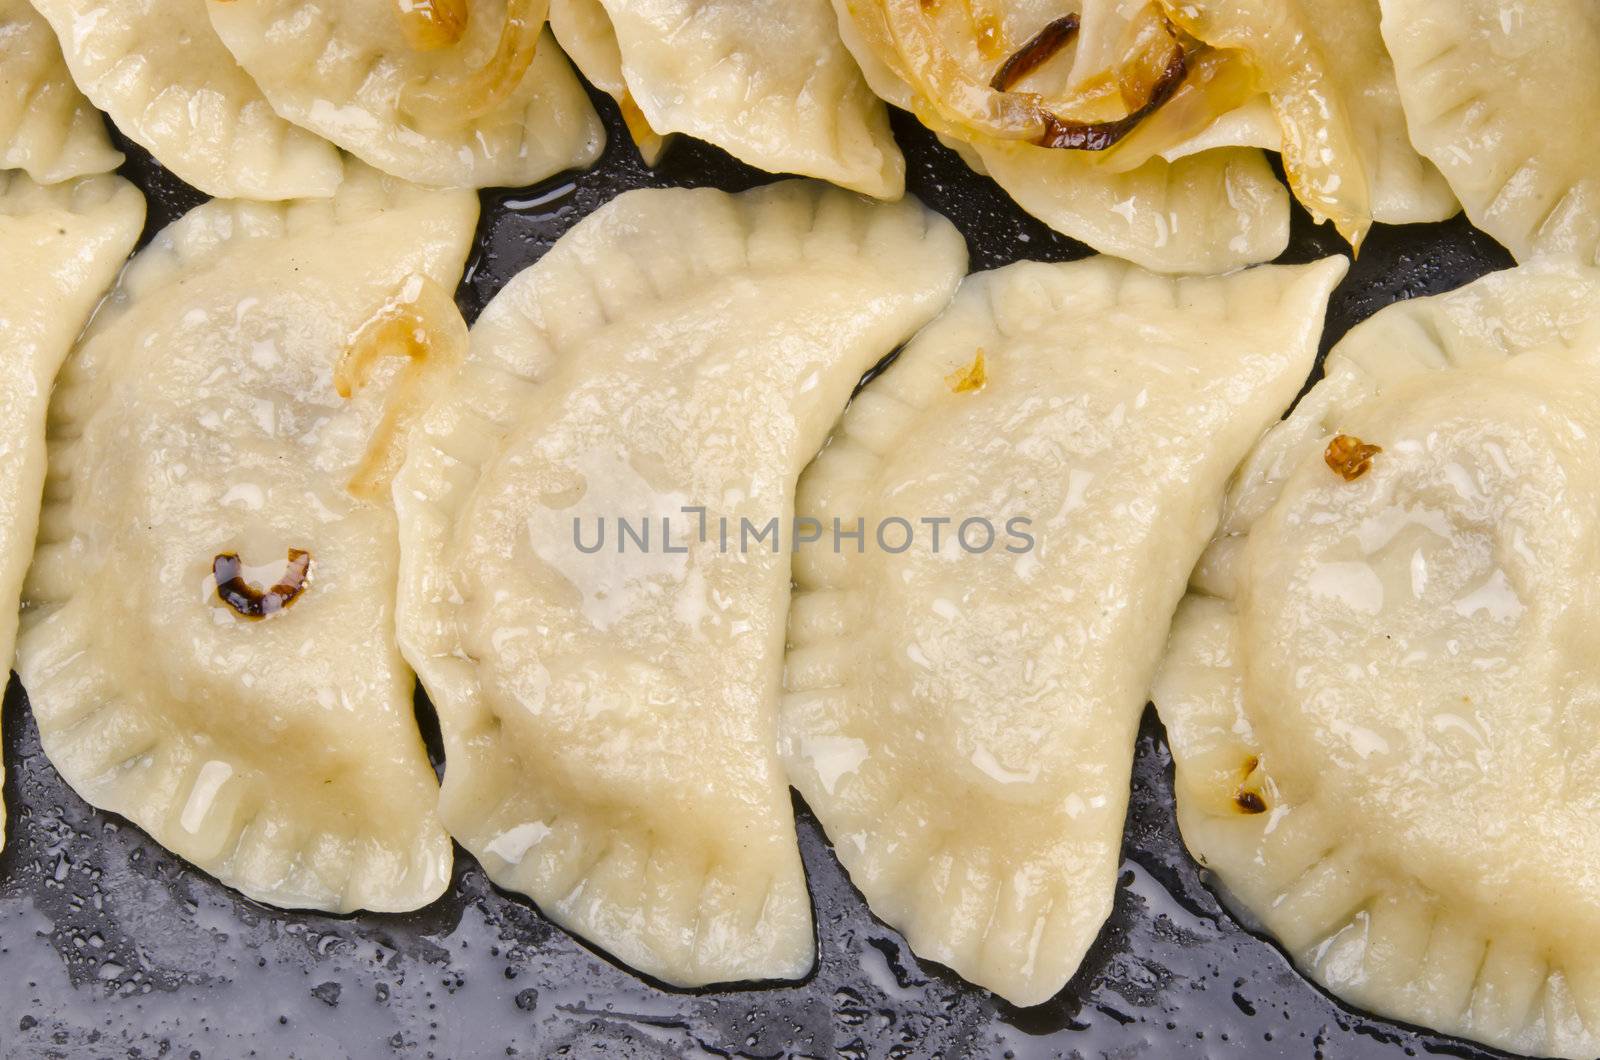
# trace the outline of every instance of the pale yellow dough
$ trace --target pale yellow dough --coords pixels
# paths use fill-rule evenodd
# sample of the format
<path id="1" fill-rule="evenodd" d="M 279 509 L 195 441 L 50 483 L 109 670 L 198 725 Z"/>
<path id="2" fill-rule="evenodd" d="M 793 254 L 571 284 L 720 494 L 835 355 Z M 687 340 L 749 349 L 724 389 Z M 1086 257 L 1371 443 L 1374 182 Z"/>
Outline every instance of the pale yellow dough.
<path id="1" fill-rule="evenodd" d="M 341 166 L 337 151 L 328 143 L 278 117 L 251 79 L 232 58 L 208 23 L 204 0 L 33 0 L 34 5 L 53 27 L 74 80 L 95 105 L 107 112 L 122 132 L 148 149 L 158 162 L 207 195 L 268 200 L 331 195 L 340 180 Z"/>
<path id="2" fill-rule="evenodd" d="M 381 170 L 417 183 L 452 187 L 527 186 L 562 171 L 592 165 L 604 147 L 604 131 L 584 91 L 548 31 L 541 36 L 531 65 L 504 102 L 479 117 L 466 113 L 467 100 L 462 100 L 462 118 L 441 123 L 416 117 L 404 110 L 403 93 L 409 84 L 463 82 L 492 55 L 506 20 L 507 0 L 471 0 L 465 34 L 457 45 L 433 51 L 418 51 L 408 43 L 392 0 L 374 5 L 367 0 L 193 0 L 209 7 L 212 25 L 240 65 L 250 73 L 280 115 L 324 137 Z"/>
<path id="3" fill-rule="evenodd" d="M 949 309 L 858 395 L 798 487 L 797 511 L 829 528 L 866 526 L 868 544 L 835 546 L 831 538 L 797 553 L 780 729 L 784 763 L 875 913 L 904 933 L 914 950 L 1019 1005 L 1039 1004 L 1062 990 L 1111 909 L 1128 797 L 1134 736 L 1172 612 L 1216 522 L 1227 480 L 1250 447 L 1291 401 L 1313 363 L 1328 296 L 1347 266 L 1343 257 L 1301 267 L 1264 266 L 1222 278 L 1169 278 L 1106 257 L 1067 264 L 1023 263 L 971 277 Z M 900 530 L 880 546 L 875 532 L 897 517 L 919 527 L 916 545 L 896 554 Z M 968 519 L 988 520 L 996 536 L 987 549 L 982 526 L 962 527 Z M 927 519 L 949 519 L 936 550 Z M 1012 533 L 1019 518 L 1033 546 Z"/>
<path id="4" fill-rule="evenodd" d="M 623 75 L 620 48 L 608 14 L 600 0 L 551 0 L 549 18 L 551 31 L 562 48 L 585 78 L 598 89 L 617 101 L 630 134 L 646 165 L 653 166 L 659 162 L 671 140 L 651 127 L 631 95 Z"/>
<path id="5" fill-rule="evenodd" d="M 1590 1058 L 1600 1052 L 1600 822 L 1600 673 L 1594 648 L 1600 583 L 1600 271 L 1543 263 L 1492 275 L 1451 293 L 1392 305 L 1355 329 L 1328 356 L 1325 377 L 1261 443 L 1234 484 L 1221 528 L 1194 576 L 1153 694 L 1175 757 L 1179 823 L 1189 847 L 1251 919 L 1273 933 L 1300 967 L 1340 997 L 1376 1013 L 1521 1053 Z M 1365 471 L 1341 456 L 1352 442 L 1328 448 L 1339 435 L 1378 447 Z"/>
<path id="6" fill-rule="evenodd" d="M 467 368 L 425 420 L 394 490 L 403 528 L 400 641 L 438 709 L 448 757 L 440 812 L 497 884 L 532 897 L 546 915 L 638 970 L 677 985 L 802 977 L 814 963 L 811 910 L 775 738 L 789 581 L 788 545 L 739 544 L 741 516 L 757 527 L 790 519 L 794 484 L 862 373 L 946 304 L 965 268 L 965 245 L 951 224 L 911 200 L 885 206 L 818 183 L 789 181 L 737 195 L 707 189 L 630 191 L 588 217 L 497 295 L 474 328 Z M 616 518 L 651 518 L 651 551 L 618 550 Z M 599 519 L 609 526 L 605 548 L 592 555 L 580 550 L 574 520 L 591 546 Z M 718 522 L 731 519 L 731 544 L 723 550 Z M 700 534 L 692 506 L 705 508 L 706 534 Z"/>
<path id="7" fill-rule="evenodd" d="M 26 0 L 0 0 L 0 169 L 23 169 L 36 181 L 47 184 L 116 169 L 123 156 L 111 146 L 101 114 L 82 95 L 72 81 L 51 28 Z"/>
<path id="8" fill-rule="evenodd" d="M 10 668 L 16 636 L 17 606 L 37 530 L 46 459 L 45 414 L 53 380 L 72 343 L 112 281 L 140 233 L 145 203 L 137 188 L 118 178 L 100 175 L 44 188 L 20 173 L 0 173 L 0 349 L 6 352 L 0 363 L 0 525 L 0 656 Z"/>
<path id="9" fill-rule="evenodd" d="M 904 161 L 891 133 L 885 107 L 868 86 L 841 40 L 829 0 L 552 0 L 552 22 L 559 37 L 576 45 L 568 50 L 597 87 L 637 107 L 655 134 L 685 133 L 713 143 L 746 162 L 766 171 L 816 177 L 880 198 L 897 199 L 904 191 Z M 656 148 L 648 135 L 641 148 Z M 625 91 L 616 91 L 619 75 Z"/>
<path id="10" fill-rule="evenodd" d="M 437 786 L 412 715 L 413 677 L 398 655 L 393 629 L 398 541 L 388 498 L 358 499 L 346 488 L 390 399 L 401 358 L 384 358 L 372 379 L 347 400 L 336 392 L 332 377 L 352 335 L 418 276 L 454 290 L 478 217 L 474 194 L 423 191 L 353 164 L 335 198 L 280 204 L 212 200 L 170 226 L 136 256 L 62 371 L 49 411 L 49 472 L 37 551 L 26 584 L 17 662 L 49 760 L 86 801 L 129 818 L 171 850 L 257 901 L 335 911 L 413 909 L 438 897 L 450 878 L 451 844 L 436 816 Z M 283 576 L 290 548 L 310 553 L 308 586 L 288 607 L 262 620 L 243 617 L 220 598 L 212 571 L 216 555 L 235 552 L 262 587 Z"/>
<path id="11" fill-rule="evenodd" d="M 1507 247 L 1520 262 L 1540 257 L 1559 257 L 1600 265 L 1600 140 L 1594 133 L 1600 118 L 1600 4 L 1580 0 L 1382 0 L 1382 34 L 1393 60 L 1412 141 L 1444 174 L 1472 222 Z"/>

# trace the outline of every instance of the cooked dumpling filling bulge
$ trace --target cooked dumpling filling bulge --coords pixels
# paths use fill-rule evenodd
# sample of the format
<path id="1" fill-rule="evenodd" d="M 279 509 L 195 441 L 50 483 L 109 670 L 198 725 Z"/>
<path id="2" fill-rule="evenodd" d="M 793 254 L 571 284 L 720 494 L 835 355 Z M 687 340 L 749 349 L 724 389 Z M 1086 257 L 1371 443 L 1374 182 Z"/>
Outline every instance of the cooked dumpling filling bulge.
<path id="1" fill-rule="evenodd" d="M 128 817 L 167 847 L 259 902 L 336 911 L 413 909 L 438 897 L 450 878 L 451 845 L 435 814 L 438 788 L 413 719 L 413 676 L 400 659 L 392 627 L 398 541 L 387 489 L 368 488 L 368 476 L 403 439 L 412 353 L 396 347 L 339 385 L 370 321 L 457 283 L 478 214 L 474 194 L 420 190 L 353 163 L 335 198 L 278 204 L 211 201 L 167 228 L 137 256 L 63 369 L 49 412 L 50 470 L 37 552 L 28 576 L 17 664 L 49 759 L 85 800 Z M 461 342 L 465 328 L 446 294 L 441 316 L 413 322 L 413 332 Z"/>
<path id="2" fill-rule="evenodd" d="M 1600 1051 L 1600 897 L 1592 867 L 1600 853 L 1594 613 L 1600 593 L 1600 414 L 1600 273 L 1572 266 L 1522 266 L 1444 295 L 1393 305 L 1352 331 L 1329 356 L 1326 376 L 1251 457 L 1231 495 L 1226 516 L 1174 625 L 1171 647 L 1154 695 L 1175 754 L 1179 820 L 1189 847 L 1309 973 L 1342 997 L 1383 1014 L 1520 1052 L 1578 1057 Z"/>

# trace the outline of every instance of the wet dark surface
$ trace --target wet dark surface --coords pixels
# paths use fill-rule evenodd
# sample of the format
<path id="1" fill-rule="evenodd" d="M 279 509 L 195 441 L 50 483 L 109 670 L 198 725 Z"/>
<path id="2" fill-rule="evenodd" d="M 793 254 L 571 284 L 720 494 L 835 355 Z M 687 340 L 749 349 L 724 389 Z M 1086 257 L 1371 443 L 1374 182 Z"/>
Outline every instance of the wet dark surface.
<path id="1" fill-rule="evenodd" d="M 552 926 L 528 902 L 496 891 L 461 850 L 448 896 L 418 914 L 339 917 L 277 911 L 248 902 L 172 856 L 122 820 L 91 810 L 64 785 L 42 755 L 22 691 L 13 680 L 3 707 L 8 842 L 0 859 L 0 1054 L 7 1056 L 334 1057 L 338 1056 L 1163 1057 L 1486 1057 L 1500 1054 L 1364 1016 L 1336 1002 L 1303 979 L 1272 944 L 1245 931 L 1220 905 L 1181 846 L 1171 807 L 1170 759 L 1152 711 L 1139 738 L 1123 871 L 1113 914 L 1075 980 L 1052 1003 L 1021 1011 L 912 956 L 898 935 L 873 919 L 836 864 L 815 820 L 798 804 L 800 839 L 817 913 L 817 971 L 798 985 L 695 993 L 669 990 L 642 980 Z M 707 184 L 734 190 L 770 179 L 701 144 L 680 141 L 656 175 L 642 168 L 608 103 L 612 144 L 597 170 L 527 190 L 485 193 L 483 229 L 458 300 L 469 316 L 583 215 L 624 189 L 655 184 Z M 1325 348 L 1355 323 L 1393 300 L 1451 289 L 1510 260 L 1460 219 L 1443 225 L 1377 229 L 1333 302 Z M 978 269 L 1027 258 L 1052 260 L 1083 256 L 1085 249 L 1032 221 L 901 114 L 895 124 L 908 155 L 910 188 L 961 226 Z M 201 199 L 135 151 L 127 171 L 151 196 L 151 232 Z M 1344 249 L 1334 234 L 1298 214 L 1288 261 L 1305 261 Z M 418 708 L 425 732 L 435 727 L 424 703 Z"/>

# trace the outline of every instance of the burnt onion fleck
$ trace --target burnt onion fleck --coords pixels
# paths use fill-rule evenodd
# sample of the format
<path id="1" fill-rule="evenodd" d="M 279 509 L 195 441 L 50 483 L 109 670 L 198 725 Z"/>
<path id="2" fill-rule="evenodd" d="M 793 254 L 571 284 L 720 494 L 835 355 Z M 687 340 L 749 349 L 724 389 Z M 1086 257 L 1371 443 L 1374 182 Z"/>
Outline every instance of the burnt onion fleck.
<path id="1" fill-rule="evenodd" d="M 263 592 L 244 578 L 242 561 L 237 553 L 230 552 L 219 554 L 214 558 L 212 568 L 219 598 L 240 616 L 251 619 L 261 619 L 289 607 L 305 589 L 311 559 L 310 552 L 290 547 L 287 553 L 287 566 L 280 580 Z"/>

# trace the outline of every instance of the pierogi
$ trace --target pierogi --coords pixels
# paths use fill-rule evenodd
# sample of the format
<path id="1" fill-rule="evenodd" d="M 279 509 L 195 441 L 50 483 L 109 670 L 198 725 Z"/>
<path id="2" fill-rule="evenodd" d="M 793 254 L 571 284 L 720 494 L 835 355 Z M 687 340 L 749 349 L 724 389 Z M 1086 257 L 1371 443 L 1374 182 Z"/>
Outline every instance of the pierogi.
<path id="1" fill-rule="evenodd" d="M 17 664 L 50 762 L 86 801 L 129 818 L 171 850 L 257 901 L 335 911 L 413 909 L 440 895 L 450 876 L 452 846 L 436 815 L 437 785 L 413 718 L 414 680 L 394 644 L 396 525 L 382 472 L 403 440 L 407 411 L 433 360 L 462 354 L 466 331 L 449 295 L 459 278 L 478 214 L 473 193 L 424 191 L 352 163 L 335 198 L 272 204 L 212 200 L 171 225 L 137 255 L 62 370 L 49 412 L 49 468 L 37 550 L 27 578 Z"/>
<path id="2" fill-rule="evenodd" d="M 1391 62 L 1380 34 L 1380 0 L 1163 0 L 1163 7 L 1181 28 L 1250 67 L 1269 101 L 1280 130 L 1275 142 L 1262 144 L 1282 152 L 1285 171 L 1296 196 L 1318 221 L 1331 220 L 1353 246 L 1359 247 L 1373 221 L 1400 223 L 1439 221 L 1454 215 L 1459 207 L 1439 172 L 1418 154 L 1409 139 Z"/>
<path id="3" fill-rule="evenodd" d="M 969 278 L 949 309 L 858 395 L 799 484 L 796 512 L 826 529 L 823 542 L 797 551 L 780 733 L 788 775 L 829 833 L 838 857 L 877 915 L 905 934 L 913 950 L 1022 1006 L 1044 1002 L 1065 986 L 1110 911 L 1119 861 L 1135 734 L 1173 610 L 1216 522 L 1228 478 L 1256 440 L 1290 403 L 1313 364 L 1328 296 L 1347 268 L 1343 257 L 1304 266 L 1267 266 L 1220 278 L 1169 278 L 1106 257 L 1065 264 L 1020 263 Z M 831 537 L 839 527 L 866 532 L 865 545 Z"/>
<path id="4" fill-rule="evenodd" d="M 277 116 L 250 77 L 240 69 L 209 25 L 203 0 L 33 0 L 34 5 L 53 27 L 74 80 L 95 105 L 107 112 L 122 132 L 146 148 L 165 167 L 200 191 L 216 196 L 271 200 L 332 195 L 342 172 L 338 153 L 330 144 Z"/>
<path id="5" fill-rule="evenodd" d="M 0 525 L 0 654 L 9 670 L 15 644 L 18 601 L 37 531 L 46 460 L 45 415 L 53 378 L 90 313 L 110 285 L 139 235 L 144 217 L 144 198 L 131 183 L 105 175 L 44 187 L 20 173 L 0 173 L 0 349 L 6 352 L 0 363 Z"/>
<path id="6" fill-rule="evenodd" d="M 604 144 L 604 130 L 568 63 L 546 31 L 544 0 L 473 0 L 469 3 L 369 3 L 362 0 L 195 0 L 207 4 L 216 33 L 282 116 L 324 137 L 381 170 L 417 183 L 454 187 L 525 186 L 567 169 L 587 167 L 597 159 Z M 458 8 L 465 21 L 444 16 Z"/>
<path id="7" fill-rule="evenodd" d="M 645 164 L 653 167 L 659 162 L 671 140 L 670 134 L 663 134 L 653 128 L 632 96 L 623 73 L 620 46 L 606 10 L 600 0 L 551 0 L 549 18 L 551 31 L 562 48 L 585 78 L 598 89 L 616 100 L 628 131 Z"/>
<path id="8" fill-rule="evenodd" d="M 849 52 L 843 47 L 829 0 L 553 0 L 552 26 L 590 80 L 618 100 L 649 162 L 660 152 L 659 136 L 682 132 L 713 143 L 749 164 L 768 171 L 816 177 L 880 198 L 897 199 L 904 190 L 904 162 L 891 134 L 884 105 L 867 86 Z"/>
<path id="9" fill-rule="evenodd" d="M 1578 265 L 1541 263 L 1491 275 L 1452 293 L 1394 304 L 1353 330 L 1329 355 L 1325 376 L 1249 458 L 1230 494 L 1221 528 L 1194 576 L 1153 694 L 1174 754 L 1179 821 L 1187 845 L 1242 910 L 1274 935 L 1302 969 L 1337 995 L 1374 1012 L 1517 1052 L 1590 1058 L 1600 1051 L 1600 887 L 1592 868 L 1600 857 L 1600 680 L 1596 673 L 1596 603 L 1600 593 L 1600 273 Z"/>
<path id="10" fill-rule="evenodd" d="M 947 303 L 965 269 L 965 245 L 953 226 L 911 199 L 887 206 L 815 182 L 787 181 L 738 195 L 708 189 L 630 191 L 589 216 L 497 295 L 474 327 L 466 369 L 422 422 L 394 491 L 403 529 L 399 638 L 438 710 L 448 758 L 440 809 L 450 830 L 500 886 L 531 896 L 552 919 L 640 971 L 677 985 L 802 977 L 814 962 L 811 911 L 775 735 L 789 585 L 788 541 L 794 483 L 863 373 Z"/>
<path id="11" fill-rule="evenodd" d="M 113 170 L 122 163 L 122 154 L 111 147 L 102 117 L 74 85 L 50 25 L 24 0 L 0 0 L 0 169 L 24 169 L 35 182 L 49 184 Z"/>
<path id="12" fill-rule="evenodd" d="M 1563 256 L 1586 264 L 1600 264 L 1600 142 L 1593 133 L 1600 116 L 1600 7 L 1591 0 L 1543 0 L 1511 4 L 1498 0 L 1382 0 L 1382 34 L 1392 58 L 1412 141 L 1443 173 L 1473 223 L 1508 248 L 1520 262 L 1543 256 Z"/>
<path id="13" fill-rule="evenodd" d="M 1008 53 L 1059 22 L 1055 3 L 1006 4 L 1002 17 L 965 48 L 953 47 L 952 55 L 981 54 L 988 73 L 955 75 L 936 85 L 912 83 L 913 73 L 891 41 L 894 36 L 880 7 L 906 8 L 904 0 L 858 3 L 853 0 L 833 0 L 840 34 L 874 92 L 893 105 L 916 114 L 974 169 L 994 179 L 1023 209 L 1061 233 L 1155 271 L 1214 273 L 1272 259 L 1288 244 L 1289 197 L 1260 150 L 1248 145 L 1260 137 L 1261 122 L 1230 126 L 1223 142 L 1170 152 L 1171 160 L 1155 151 L 1125 169 L 1090 156 L 1097 152 L 1042 147 L 1031 139 L 999 136 L 995 128 L 976 129 L 972 112 L 962 117 L 940 108 L 976 96 L 995 127 L 1007 125 L 1006 111 L 1022 108 L 1033 121 L 1039 110 L 1038 98 L 1022 92 L 995 92 L 988 77 Z M 1073 102 L 1094 112 L 1121 102 L 1093 92 L 1073 92 Z M 1077 57 L 1076 33 L 1066 35 L 1055 61 Z M 957 5 L 925 6 L 924 11 L 953 11 Z"/>

